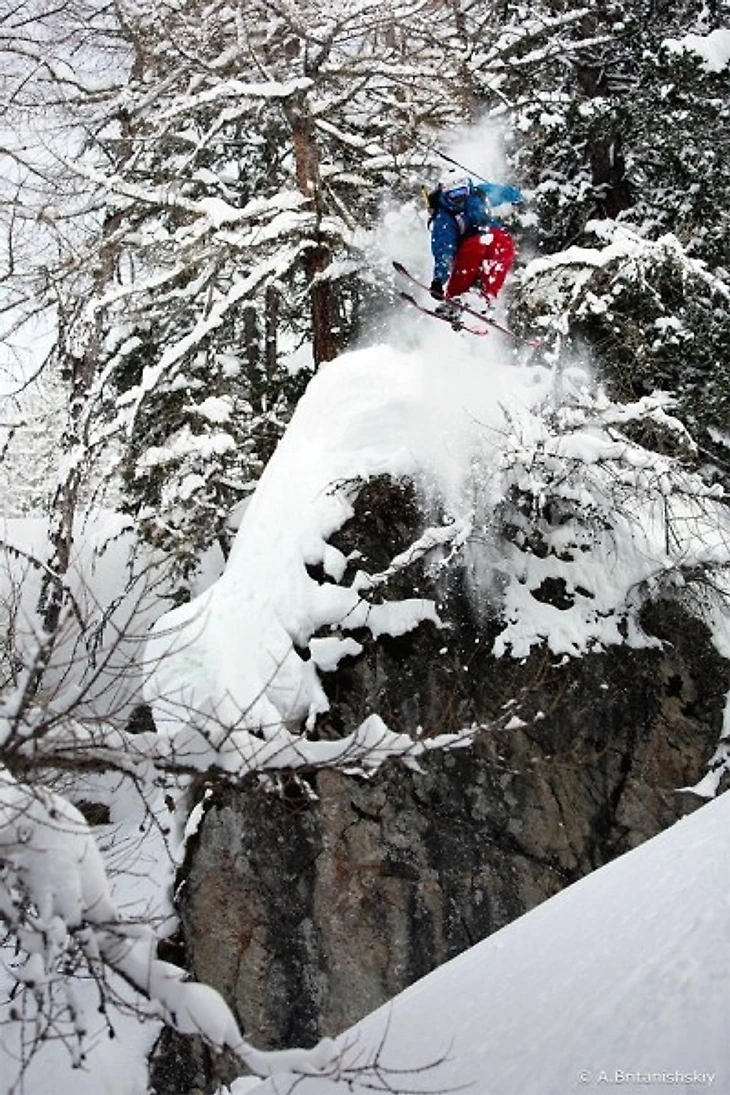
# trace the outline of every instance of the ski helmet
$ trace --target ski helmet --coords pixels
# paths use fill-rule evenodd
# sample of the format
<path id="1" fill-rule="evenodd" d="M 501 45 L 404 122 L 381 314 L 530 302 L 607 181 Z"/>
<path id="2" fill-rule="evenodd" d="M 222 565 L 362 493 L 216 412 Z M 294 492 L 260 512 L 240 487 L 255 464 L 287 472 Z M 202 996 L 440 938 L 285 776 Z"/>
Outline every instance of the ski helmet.
<path id="1" fill-rule="evenodd" d="M 439 184 L 440 189 L 447 203 L 451 208 L 459 210 L 464 208 L 470 187 L 470 180 L 465 176 L 455 172 L 451 172 L 442 178 Z"/>

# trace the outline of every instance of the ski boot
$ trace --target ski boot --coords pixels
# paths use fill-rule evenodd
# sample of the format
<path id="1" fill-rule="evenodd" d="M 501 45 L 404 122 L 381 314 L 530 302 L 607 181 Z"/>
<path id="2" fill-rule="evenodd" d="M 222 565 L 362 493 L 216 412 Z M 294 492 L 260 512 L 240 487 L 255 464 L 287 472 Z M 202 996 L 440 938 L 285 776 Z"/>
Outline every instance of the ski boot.
<path id="1" fill-rule="evenodd" d="M 461 330 L 462 326 L 462 312 L 458 304 L 451 300 L 445 300 L 436 306 L 435 311 L 438 315 L 448 320 L 454 330 Z"/>

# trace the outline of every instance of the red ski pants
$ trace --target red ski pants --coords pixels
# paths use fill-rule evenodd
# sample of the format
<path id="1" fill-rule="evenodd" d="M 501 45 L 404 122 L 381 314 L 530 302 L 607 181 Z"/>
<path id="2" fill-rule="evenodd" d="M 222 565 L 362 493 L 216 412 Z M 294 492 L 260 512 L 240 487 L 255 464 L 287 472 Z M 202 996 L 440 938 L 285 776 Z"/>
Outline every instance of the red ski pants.
<path id="1" fill-rule="evenodd" d="M 452 272 L 447 285 L 445 295 L 447 299 L 458 296 L 476 285 L 486 297 L 496 298 L 512 265 L 515 255 L 515 245 L 510 235 L 503 228 L 491 227 L 480 235 L 469 236 L 461 242 L 455 256 Z"/>

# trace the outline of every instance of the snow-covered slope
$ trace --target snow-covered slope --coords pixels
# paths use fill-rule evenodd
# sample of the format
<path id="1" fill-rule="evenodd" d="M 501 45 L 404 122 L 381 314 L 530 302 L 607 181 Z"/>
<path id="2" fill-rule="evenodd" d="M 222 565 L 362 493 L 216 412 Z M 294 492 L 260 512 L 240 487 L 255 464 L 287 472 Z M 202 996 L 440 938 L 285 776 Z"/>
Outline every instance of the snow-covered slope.
<path id="1" fill-rule="evenodd" d="M 413 1072 L 388 1077 L 394 1091 L 431 1092 L 466 1090 L 483 1095 L 567 1095 L 572 1092 L 718 1091 L 730 1092 L 730 794 L 726 794 L 639 848 L 590 875 L 421 980 L 341 1037 L 343 1066 L 363 1064 L 379 1054 L 381 1067 Z M 372 1071 L 350 1088 L 345 1081 L 301 1080 L 296 1095 L 330 1095 L 390 1089 L 375 1085 Z M 256 1095 L 291 1090 L 284 1077 L 255 1087 Z"/>

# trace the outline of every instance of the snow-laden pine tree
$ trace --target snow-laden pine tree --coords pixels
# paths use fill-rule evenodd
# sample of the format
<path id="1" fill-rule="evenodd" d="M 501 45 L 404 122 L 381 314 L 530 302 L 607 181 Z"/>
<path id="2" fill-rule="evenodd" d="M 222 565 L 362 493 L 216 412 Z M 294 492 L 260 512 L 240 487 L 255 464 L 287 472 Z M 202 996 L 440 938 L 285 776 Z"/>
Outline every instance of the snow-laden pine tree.
<path id="1" fill-rule="evenodd" d="M 523 301 L 533 318 L 540 312 L 554 331 L 577 347 L 589 346 L 613 395 L 627 400 L 659 388 L 675 395 L 677 413 L 695 435 L 706 458 L 727 470 L 727 449 L 720 436 L 727 418 L 730 381 L 724 349 L 729 339 L 728 165 L 721 152 L 730 131 L 730 77 L 727 65 L 727 5 L 691 3 L 677 5 L 617 2 L 600 5 L 580 22 L 560 61 L 549 68 L 552 80 L 520 104 L 517 128 L 523 135 L 514 158 L 530 190 L 534 246 L 552 258 L 534 270 Z"/>

